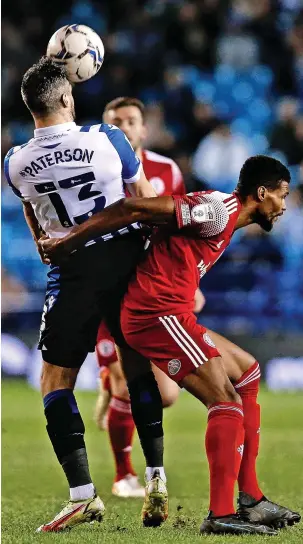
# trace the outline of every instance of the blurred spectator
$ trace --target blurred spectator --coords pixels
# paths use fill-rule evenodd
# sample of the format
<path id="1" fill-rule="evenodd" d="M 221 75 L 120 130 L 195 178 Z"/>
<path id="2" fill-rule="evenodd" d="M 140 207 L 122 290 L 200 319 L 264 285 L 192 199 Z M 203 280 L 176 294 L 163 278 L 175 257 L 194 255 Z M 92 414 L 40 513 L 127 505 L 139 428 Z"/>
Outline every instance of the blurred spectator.
<path id="1" fill-rule="evenodd" d="M 240 170 L 245 160 L 250 156 L 251 152 L 249 141 L 244 137 L 232 134 L 228 124 L 220 122 L 216 128 L 199 144 L 198 148 L 193 157 L 193 171 L 199 180 L 204 181 L 212 187 L 224 191 L 232 191 L 234 188 L 239 175 Z"/>
<path id="2" fill-rule="evenodd" d="M 166 30 L 165 41 L 166 47 L 174 52 L 180 63 L 190 63 L 203 68 L 210 68 L 214 62 L 215 41 L 220 31 L 220 19 L 222 12 L 222 2 L 219 0 L 207 0 L 203 2 L 181 2 L 179 6 L 177 1 L 176 4 L 175 17 L 172 18 Z"/>
<path id="3" fill-rule="evenodd" d="M 293 56 L 294 75 L 296 82 L 296 91 L 299 96 L 303 97 L 303 16 L 302 1 L 301 3 L 301 11 L 298 15 L 294 22 L 293 26 L 288 34 L 288 41 L 291 47 Z"/>
<path id="4" fill-rule="evenodd" d="M 165 120 L 168 125 L 177 136 L 182 134 L 184 131 L 192 129 L 188 125 L 191 114 L 193 102 L 193 95 L 191 90 L 183 81 L 180 71 L 177 67 L 166 68 L 163 74 L 163 105 L 165 113 Z"/>
<path id="5" fill-rule="evenodd" d="M 2 300 L 1 309 L 2 316 L 13 309 L 19 309 L 25 306 L 28 300 L 28 295 L 26 287 L 20 282 L 15 278 L 7 273 L 2 266 L 1 275 L 1 296 Z"/>
<path id="6" fill-rule="evenodd" d="M 303 158 L 303 139 L 302 118 L 298 120 L 297 119 L 299 104 L 297 100 L 290 98 L 286 98 L 281 101 L 278 112 L 278 121 L 272 130 L 269 140 L 270 148 L 273 150 L 279 150 L 284 154 L 290 166 L 291 165 L 298 165 Z"/>
<path id="7" fill-rule="evenodd" d="M 303 229 L 303 182 L 295 189 L 291 191 L 287 199 L 287 211 L 277 223 L 274 230 L 274 235 L 279 242 L 284 253 L 286 264 L 288 268 L 295 268 L 299 273 L 298 281 L 302 281 L 303 251 L 302 237 Z M 302 161 L 301 171 L 303 174 L 303 163 Z"/>
<path id="8" fill-rule="evenodd" d="M 270 265 L 273 267 L 281 267 L 283 260 L 283 254 L 282 249 L 275 239 L 263 231 L 259 226 L 260 225 L 253 224 L 243 231 L 238 247 L 234 252 L 234 258 L 241 256 L 242 259 L 245 255 L 245 263 L 261 265 L 260 264 Z"/>
<path id="9" fill-rule="evenodd" d="M 248 3 L 251 9 L 250 16 L 244 25 L 243 30 L 252 34 L 258 41 L 260 48 L 260 61 L 265 64 L 269 65 L 272 69 L 274 73 L 277 87 L 280 92 L 292 92 L 295 87 L 292 58 L 282 33 L 278 25 L 277 10 L 277 6 L 274 0 L 257 0 Z"/>
<path id="10" fill-rule="evenodd" d="M 203 139 L 213 130 L 214 130 L 218 123 L 218 119 L 216 117 L 212 107 L 210 104 L 196 101 L 193 106 L 191 113 L 190 128 L 190 138 L 186 138 L 186 140 L 182 141 L 182 145 L 191 152 L 194 152 L 201 141 Z"/>
<path id="11" fill-rule="evenodd" d="M 186 153 L 183 148 L 174 152 L 173 157 L 180 169 L 182 173 L 187 193 L 188 192 L 192 192 L 199 191 L 207 189 L 207 185 L 202 182 L 195 177 L 193 173 L 192 163 L 192 159 L 190 154 Z"/>
<path id="12" fill-rule="evenodd" d="M 145 123 L 147 128 L 147 137 L 145 143 L 146 148 L 165 153 L 172 149 L 175 143 L 175 139 L 172 133 L 166 128 L 164 120 L 164 113 L 163 108 L 161 104 L 150 104 L 146 109 L 145 119 L 146 119 Z"/>

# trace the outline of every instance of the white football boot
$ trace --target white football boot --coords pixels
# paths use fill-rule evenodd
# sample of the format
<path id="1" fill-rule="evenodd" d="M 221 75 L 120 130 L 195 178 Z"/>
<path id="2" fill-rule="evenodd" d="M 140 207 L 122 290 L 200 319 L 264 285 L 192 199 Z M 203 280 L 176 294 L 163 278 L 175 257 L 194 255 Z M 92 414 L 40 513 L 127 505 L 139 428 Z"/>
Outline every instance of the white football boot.
<path id="1" fill-rule="evenodd" d="M 115 496 L 123 498 L 143 498 L 145 495 L 145 487 L 141 486 L 137 476 L 129 474 L 126 477 L 114 483 L 112 488 L 112 492 Z"/>

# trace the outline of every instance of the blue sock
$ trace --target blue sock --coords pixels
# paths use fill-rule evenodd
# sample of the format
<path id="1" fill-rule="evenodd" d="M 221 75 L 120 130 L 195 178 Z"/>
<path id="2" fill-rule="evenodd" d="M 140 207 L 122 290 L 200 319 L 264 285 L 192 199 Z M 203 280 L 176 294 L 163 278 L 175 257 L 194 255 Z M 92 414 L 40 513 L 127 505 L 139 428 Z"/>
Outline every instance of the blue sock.
<path id="1" fill-rule="evenodd" d="M 81 486 L 92 483 L 90 475 L 84 439 L 85 427 L 77 406 L 73 391 L 69 389 L 61 389 L 52 392 L 46 395 L 43 400 L 47 425 L 47 431 L 58 459 L 64 470 L 69 483 L 70 488 Z"/>

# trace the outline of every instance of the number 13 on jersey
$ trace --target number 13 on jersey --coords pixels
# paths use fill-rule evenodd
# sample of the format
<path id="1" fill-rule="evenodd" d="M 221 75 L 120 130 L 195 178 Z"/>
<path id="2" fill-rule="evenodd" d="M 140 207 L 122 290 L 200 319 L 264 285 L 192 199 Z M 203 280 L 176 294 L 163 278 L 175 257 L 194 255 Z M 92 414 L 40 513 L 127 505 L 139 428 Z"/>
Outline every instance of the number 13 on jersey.
<path id="1" fill-rule="evenodd" d="M 90 171 L 57 181 L 58 182 L 47 182 L 35 184 L 36 191 L 40 194 L 48 195 L 49 198 L 55 209 L 62 226 L 66 228 L 71 227 L 75 224 L 80 224 L 96 213 L 100 211 L 105 207 L 106 199 L 100 190 L 93 189 L 96 179 L 94 173 Z M 66 193 L 67 198 L 76 198 L 76 200 L 79 204 L 84 201 L 90 202 L 94 206 L 90 207 L 87 212 L 74 216 L 71 218 L 68 213 L 64 201 L 64 195 L 63 190 L 71 190 Z M 75 196 L 76 190 L 70 191 L 78 187 L 80 188 L 76 197 Z"/>

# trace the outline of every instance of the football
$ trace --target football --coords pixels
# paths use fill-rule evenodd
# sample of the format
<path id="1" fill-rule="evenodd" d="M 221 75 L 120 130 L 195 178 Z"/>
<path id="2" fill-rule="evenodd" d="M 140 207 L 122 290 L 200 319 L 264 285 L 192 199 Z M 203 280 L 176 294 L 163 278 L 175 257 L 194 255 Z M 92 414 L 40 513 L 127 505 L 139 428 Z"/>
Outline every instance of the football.
<path id="1" fill-rule="evenodd" d="M 84 82 L 92 77 L 98 72 L 102 65 L 104 57 L 104 47 L 101 39 L 97 33 L 89 27 L 81 24 L 73 24 L 62 27 L 54 33 L 49 42 L 47 48 L 46 55 L 65 65 L 66 67 L 69 80 L 74 83 Z"/>

